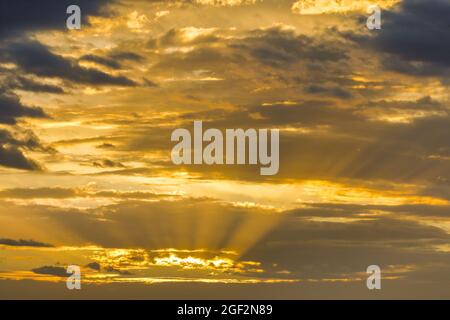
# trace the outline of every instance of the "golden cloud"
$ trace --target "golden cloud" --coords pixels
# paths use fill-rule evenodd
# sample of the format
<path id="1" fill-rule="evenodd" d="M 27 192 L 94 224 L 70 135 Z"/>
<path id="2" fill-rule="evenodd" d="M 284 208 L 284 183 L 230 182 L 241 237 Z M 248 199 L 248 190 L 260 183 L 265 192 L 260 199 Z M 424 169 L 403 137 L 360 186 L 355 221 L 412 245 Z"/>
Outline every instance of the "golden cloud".
<path id="1" fill-rule="evenodd" d="M 400 2 L 400 0 L 380 0 L 375 2 L 366 0 L 299 0 L 293 4 L 292 9 L 293 12 L 299 14 L 307 14 L 311 15 L 320 14 L 340 14 L 354 12 L 366 12 L 369 7 L 373 5 L 377 5 L 381 8 L 390 8 Z"/>

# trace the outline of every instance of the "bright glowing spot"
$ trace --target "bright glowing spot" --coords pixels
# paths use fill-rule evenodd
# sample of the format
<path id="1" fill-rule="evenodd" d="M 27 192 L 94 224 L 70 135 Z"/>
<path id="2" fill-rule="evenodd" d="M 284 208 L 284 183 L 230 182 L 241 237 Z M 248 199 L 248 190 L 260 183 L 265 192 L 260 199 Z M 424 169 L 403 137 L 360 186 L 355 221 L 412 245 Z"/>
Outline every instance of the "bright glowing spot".
<path id="1" fill-rule="evenodd" d="M 377 5 L 381 8 L 389 8 L 401 1 L 399 0 L 379 0 L 375 2 L 366 0 L 299 0 L 293 4 L 292 9 L 293 12 L 299 14 L 307 14 L 311 15 L 324 14 L 340 14 L 354 12 L 366 12 L 368 8 L 372 5 Z"/>

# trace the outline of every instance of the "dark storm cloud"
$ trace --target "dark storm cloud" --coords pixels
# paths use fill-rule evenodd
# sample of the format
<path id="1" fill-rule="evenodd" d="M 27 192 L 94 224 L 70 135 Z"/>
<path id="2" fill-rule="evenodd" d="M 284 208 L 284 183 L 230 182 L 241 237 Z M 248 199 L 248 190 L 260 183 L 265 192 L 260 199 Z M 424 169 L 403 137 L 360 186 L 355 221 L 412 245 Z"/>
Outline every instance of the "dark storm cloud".
<path id="1" fill-rule="evenodd" d="M 81 67 L 76 62 L 53 53 L 45 46 L 37 41 L 27 40 L 11 42 L 6 44 L 0 57 L 4 60 L 15 63 L 23 72 L 45 77 L 59 78 L 83 84 L 104 85 L 135 86 L 135 82 L 123 76 L 113 76 L 101 71 L 94 69 Z"/>
<path id="2" fill-rule="evenodd" d="M 21 137 L 15 137 L 12 133 L 7 130 L 0 129 L 0 144 L 5 145 L 22 148 L 27 150 L 47 152 L 52 153 L 56 151 L 54 149 L 43 144 L 40 140 L 32 131 L 28 130 L 22 130 L 24 129 L 18 130 L 20 128 L 16 126 L 17 133 Z"/>
<path id="3" fill-rule="evenodd" d="M 351 33 L 345 34 L 347 38 L 362 44 L 371 46 L 382 52 L 387 53 L 393 56 L 382 58 L 383 64 L 387 69 L 415 76 L 448 76 L 450 72 L 450 35 L 448 31 L 450 27 L 450 2 L 446 0 L 404 0 L 394 10 L 383 12 L 383 22 L 382 29 L 369 36 L 364 36 Z"/>
<path id="4" fill-rule="evenodd" d="M 31 270 L 33 272 L 37 274 L 50 275 L 61 277 L 68 277 L 69 275 L 64 267 L 54 266 L 42 266 L 44 267 L 35 268 Z"/>
<path id="5" fill-rule="evenodd" d="M 406 60 L 413 61 L 420 61 L 434 63 L 450 68 L 450 34 L 448 31 L 450 27 L 450 2 L 447 0 L 430 0 L 426 1 L 418 0 L 406 0 L 402 2 L 398 11 L 386 12 L 384 16 L 384 24 L 382 29 L 375 40 L 376 45 L 384 51 L 398 55 Z"/>
<path id="6" fill-rule="evenodd" d="M 24 240 L 22 239 L 18 240 L 10 239 L 2 238 L 4 239 L 0 239 L 0 245 L 12 246 L 25 247 L 53 247 L 53 245 L 32 240 Z"/>
<path id="7" fill-rule="evenodd" d="M 66 21 L 69 15 L 66 12 L 68 6 L 73 5 L 77 5 L 81 8 L 82 18 L 82 23 L 86 25 L 88 16 L 105 14 L 106 13 L 103 9 L 106 4 L 115 2 L 112 0 L 98 0 L 94 1 L 88 0 L 43 0 L 39 1 L 17 0 L 12 1 L 4 1 L 0 2 L 0 38 L 14 37 L 28 31 L 38 31 L 52 29 L 62 29 L 66 28 Z"/>
<path id="8" fill-rule="evenodd" d="M 18 149 L 14 147 L 8 147 L 0 146 L 0 166 L 2 166 L 19 169 L 36 171 L 41 169 L 40 165 L 32 159 L 26 158 L 24 154 Z"/>
<path id="9" fill-rule="evenodd" d="M 2 166 L 27 170 L 40 170 L 41 168 L 38 163 L 26 157 L 23 153 L 21 149 L 36 150 L 44 151 L 46 148 L 40 144 L 39 139 L 31 132 L 22 132 L 27 136 L 24 138 L 18 139 L 10 132 L 0 128 L 0 165 Z M 0 123 L 15 125 L 17 118 L 26 117 L 42 118 L 46 116 L 41 108 L 24 106 L 16 95 L 2 91 L 0 94 Z"/>
<path id="10" fill-rule="evenodd" d="M 16 118 L 26 117 L 35 118 L 44 118 L 47 116 L 42 109 L 38 107 L 33 107 L 22 104 L 18 96 L 10 92 L 7 92 L 0 87 L 0 123 L 9 124 L 16 124 Z"/>
<path id="11" fill-rule="evenodd" d="M 0 165 L 2 166 L 27 170 L 41 170 L 41 166 L 33 160 L 28 158 L 24 155 L 23 150 L 29 150 L 45 152 L 54 152 L 54 150 L 41 144 L 40 140 L 30 131 L 22 130 L 20 138 L 14 137 L 12 133 L 6 130 L 0 129 Z"/>

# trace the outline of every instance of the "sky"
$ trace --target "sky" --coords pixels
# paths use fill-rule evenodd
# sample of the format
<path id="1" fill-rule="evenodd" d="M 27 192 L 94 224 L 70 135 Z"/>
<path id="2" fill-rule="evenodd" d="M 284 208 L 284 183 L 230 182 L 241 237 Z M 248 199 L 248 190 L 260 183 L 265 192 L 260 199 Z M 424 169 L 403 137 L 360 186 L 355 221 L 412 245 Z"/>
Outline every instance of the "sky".
<path id="1" fill-rule="evenodd" d="M 450 299 L 450 90 L 450 0 L 315 0 L 69 0 L 0 0 L 0 299 L 418 299 Z M 258 165 L 174 165 L 171 160 L 171 132 L 178 128 L 192 129 L 195 119 L 208 128 L 278 129 L 280 133 L 280 163 L 278 175 L 261 176 Z M 82 270 L 82 290 L 66 289 L 66 267 L 77 264 Z M 382 290 L 368 290 L 366 268 L 377 264 L 382 270 Z M 68 30 L 66 7 L 77 3 L 82 13 L 81 30 Z M 382 8 L 381 30 L 367 30 L 366 23 L 372 3 Z"/>

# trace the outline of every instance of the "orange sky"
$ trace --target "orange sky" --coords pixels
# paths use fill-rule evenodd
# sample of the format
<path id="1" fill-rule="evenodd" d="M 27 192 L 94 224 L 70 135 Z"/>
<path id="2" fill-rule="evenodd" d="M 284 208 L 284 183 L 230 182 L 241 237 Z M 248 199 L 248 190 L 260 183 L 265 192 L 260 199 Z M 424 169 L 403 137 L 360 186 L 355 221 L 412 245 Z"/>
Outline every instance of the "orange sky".
<path id="1" fill-rule="evenodd" d="M 387 284 L 382 293 L 386 298 L 412 298 L 411 285 L 428 297 L 450 296 L 442 282 L 449 281 L 450 183 L 449 79 L 450 71 L 448 31 L 437 32 L 430 23 L 446 25 L 444 12 L 450 12 L 448 2 L 429 1 L 430 11 L 424 11 L 420 0 L 378 1 L 383 11 L 382 30 L 366 30 L 368 1 L 223 0 L 169 1 L 102 0 L 92 5 L 79 0 L 83 15 L 82 30 L 67 30 L 64 25 L 66 14 L 48 0 L 18 18 L 16 5 L 11 1 L 9 17 L 0 15 L 0 75 L 0 298 L 24 297 L 18 285 L 29 280 L 30 295 L 42 293 L 47 297 L 67 295 L 61 271 L 70 264 L 82 266 L 84 286 L 79 297 L 111 298 L 108 288 L 122 288 L 138 298 L 159 298 L 156 289 L 164 288 L 163 298 L 178 286 L 177 297 L 195 296 L 230 297 L 260 297 L 261 285 L 269 298 L 336 297 L 372 296 L 365 286 L 367 265 L 381 265 Z M 170 132 L 177 128 L 192 128 L 193 120 L 201 120 L 207 128 L 280 129 L 280 170 L 276 176 L 260 176 L 259 165 L 172 165 Z M 36 9 L 42 16 L 30 14 Z"/>

